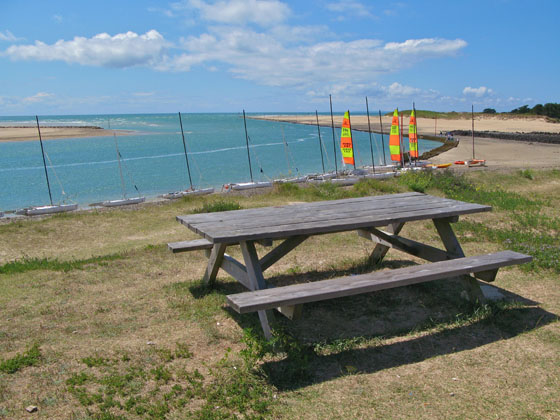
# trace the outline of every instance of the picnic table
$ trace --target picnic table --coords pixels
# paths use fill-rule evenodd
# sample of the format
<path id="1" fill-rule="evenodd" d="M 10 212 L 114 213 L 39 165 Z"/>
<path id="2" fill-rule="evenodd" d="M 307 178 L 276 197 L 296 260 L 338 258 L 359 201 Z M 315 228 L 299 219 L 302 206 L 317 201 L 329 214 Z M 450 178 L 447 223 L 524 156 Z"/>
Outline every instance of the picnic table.
<path id="1" fill-rule="evenodd" d="M 250 291 L 227 296 L 228 304 L 239 313 L 258 312 L 264 335 L 271 338 L 270 320 L 273 307 L 291 319 L 301 315 L 302 304 L 306 303 L 446 278 L 455 279 L 462 283 L 466 297 L 472 301 L 485 301 L 477 279 L 490 282 L 495 279 L 498 268 L 530 261 L 530 256 L 508 251 L 466 258 L 451 225 L 462 215 L 490 211 L 492 207 L 413 192 L 406 193 L 346 199 L 212 213 L 178 216 L 177 220 L 202 237 L 201 239 L 167 244 L 174 253 L 205 248 L 208 258 L 208 263 L 203 279 L 206 284 L 213 285 L 220 267 Z M 380 263 L 391 247 L 431 262 L 415 266 L 279 287 L 266 283 L 263 273 L 274 264 L 311 236 L 356 230 L 360 236 L 374 242 L 371 258 L 374 263 Z M 405 223 L 432 219 L 443 245 L 443 250 L 399 235 Z M 238 261 L 225 252 L 228 247 L 238 245 L 241 249 L 243 261 Z M 282 241 L 261 257 L 257 254 L 256 243 L 271 247 L 274 241 Z"/>

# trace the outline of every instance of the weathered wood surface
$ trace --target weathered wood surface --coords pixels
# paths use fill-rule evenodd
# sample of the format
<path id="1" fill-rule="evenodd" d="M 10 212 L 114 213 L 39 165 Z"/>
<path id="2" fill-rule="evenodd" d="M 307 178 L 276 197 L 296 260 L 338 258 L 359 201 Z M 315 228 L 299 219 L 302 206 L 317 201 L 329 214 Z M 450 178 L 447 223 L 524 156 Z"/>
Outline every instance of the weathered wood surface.
<path id="1" fill-rule="evenodd" d="M 286 206 L 182 216 L 176 218 L 192 230 L 214 243 L 234 243 L 247 240 L 256 240 L 264 238 L 279 239 L 297 235 L 309 235 L 338 232 L 405 222 L 409 221 L 442 218 L 491 210 L 491 207 L 416 193 L 407 193 L 381 196 L 308 203 Z"/>
<path id="2" fill-rule="evenodd" d="M 186 241 L 182 241 L 178 242 L 168 243 L 168 248 L 172 253 L 176 253 L 192 251 L 196 250 L 211 249 L 213 246 L 212 242 L 211 242 L 206 239 L 198 239 L 196 240 Z"/>
<path id="3" fill-rule="evenodd" d="M 365 293 L 468 274 L 483 271 L 493 270 L 510 265 L 526 263 L 531 261 L 532 257 L 511 251 L 503 251 L 497 253 L 479 256 L 461 258 L 416 266 L 333 279 L 248 292 L 227 296 L 228 304 L 239 313 L 245 313 L 287 305 L 294 305 Z"/>

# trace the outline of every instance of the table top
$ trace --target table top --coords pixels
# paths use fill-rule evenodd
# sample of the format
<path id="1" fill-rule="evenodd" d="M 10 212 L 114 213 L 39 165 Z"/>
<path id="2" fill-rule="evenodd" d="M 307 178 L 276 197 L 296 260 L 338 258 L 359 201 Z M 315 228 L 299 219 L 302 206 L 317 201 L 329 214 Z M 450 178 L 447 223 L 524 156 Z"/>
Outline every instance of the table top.
<path id="1" fill-rule="evenodd" d="M 414 192 L 406 193 L 307 203 L 212 213 L 178 216 L 177 220 L 196 233 L 215 243 L 236 243 L 247 240 L 280 239 L 300 235 L 312 235 L 347 231 L 370 227 L 386 226 L 393 223 L 449 217 L 492 210 L 490 206 L 468 203 Z"/>

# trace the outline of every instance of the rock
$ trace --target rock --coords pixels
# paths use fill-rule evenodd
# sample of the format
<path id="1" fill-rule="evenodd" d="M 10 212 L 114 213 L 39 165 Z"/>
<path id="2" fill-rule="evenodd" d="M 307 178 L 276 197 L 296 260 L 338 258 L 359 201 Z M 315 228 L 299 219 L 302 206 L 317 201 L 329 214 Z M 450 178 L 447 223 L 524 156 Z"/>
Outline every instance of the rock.
<path id="1" fill-rule="evenodd" d="M 38 409 L 38 407 L 36 406 L 31 405 L 27 407 L 26 406 L 25 410 L 30 413 L 36 412 Z"/>

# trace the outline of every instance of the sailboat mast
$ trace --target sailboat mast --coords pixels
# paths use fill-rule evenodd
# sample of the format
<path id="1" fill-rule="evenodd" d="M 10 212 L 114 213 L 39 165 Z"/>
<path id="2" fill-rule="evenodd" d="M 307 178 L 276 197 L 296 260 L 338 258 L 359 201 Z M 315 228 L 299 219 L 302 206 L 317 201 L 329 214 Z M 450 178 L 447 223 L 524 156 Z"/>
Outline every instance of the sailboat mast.
<path id="1" fill-rule="evenodd" d="M 382 118 L 380 110 L 379 110 L 380 128 L 381 133 L 382 145 L 383 158 L 384 166 L 386 166 L 386 160 L 384 144 L 384 136 L 383 131 Z"/>
<path id="2" fill-rule="evenodd" d="M 348 117 L 349 125 L 350 137 L 352 146 L 353 164 L 355 170 L 356 168 L 356 163 L 355 149 L 353 141 L 351 123 L 350 112 L 348 109 Z"/>
<path id="3" fill-rule="evenodd" d="M 335 168 L 335 172 L 336 176 L 338 176 L 337 165 L 336 144 L 335 137 L 334 122 L 333 115 L 332 102 L 332 98 L 330 94 L 329 96 L 330 105 L 331 121 L 332 132 L 333 146 L 334 156 Z"/>
<path id="4" fill-rule="evenodd" d="M 403 121 L 404 113 L 401 113 L 401 124 L 399 132 L 400 151 L 401 163 L 401 167 L 405 168 L 404 167 L 404 156 L 403 137 Z"/>
<path id="5" fill-rule="evenodd" d="M 126 194 L 125 187 L 124 179 L 122 171 L 121 157 L 115 132 L 113 132 L 115 144 L 118 163 L 120 177 L 121 183 L 121 187 L 123 198 L 126 198 Z M 108 128 L 110 131 L 110 120 L 108 117 Z"/>
<path id="6" fill-rule="evenodd" d="M 36 116 L 37 127 L 38 131 L 43 160 L 46 179 L 49 195 L 51 206 L 53 205 L 52 196 L 50 186 L 46 164 L 44 151 L 40 130 L 39 125 L 38 116 Z"/>
<path id="7" fill-rule="evenodd" d="M 475 158 L 475 150 L 474 137 L 475 139 L 474 130 L 474 106 L 473 104 L 471 109 L 472 123 L 472 151 L 473 161 Z"/>
<path id="8" fill-rule="evenodd" d="M 319 124 L 318 113 L 316 109 L 316 115 L 317 127 L 319 139 L 319 145 L 321 156 L 322 166 L 322 170 L 324 174 L 325 172 L 324 160 L 323 155 L 322 142 L 320 128 Z"/>
<path id="9" fill-rule="evenodd" d="M 190 185 L 191 190 L 194 190 L 193 186 L 188 157 L 187 153 L 186 144 L 183 127 L 181 113 L 179 112 L 178 114 L 179 116 L 181 131 L 185 157 Z"/>
<path id="10" fill-rule="evenodd" d="M 374 175 L 375 173 L 375 169 L 373 153 L 372 139 L 371 130 L 370 118 L 368 100 L 366 95 L 366 106 L 368 121 L 368 129 L 370 144 L 370 149 L 372 161 L 372 168 Z"/>
<path id="11" fill-rule="evenodd" d="M 250 156 L 249 149 L 249 142 L 247 128 L 246 123 L 246 119 L 245 110 L 243 110 L 243 115 L 245 131 L 246 139 L 246 143 L 248 159 L 250 175 L 251 182 L 255 182 L 253 180 L 253 176 L 252 172 Z"/>
<path id="12" fill-rule="evenodd" d="M 418 132 L 418 117 L 416 117 L 415 124 L 415 128 L 417 145 L 417 151 L 419 150 L 418 147 L 419 143 Z M 415 166 L 419 165 L 418 164 L 418 156 L 416 156 L 415 159 Z M 413 101 L 413 111 L 415 115 L 416 116 L 415 104 Z"/>

